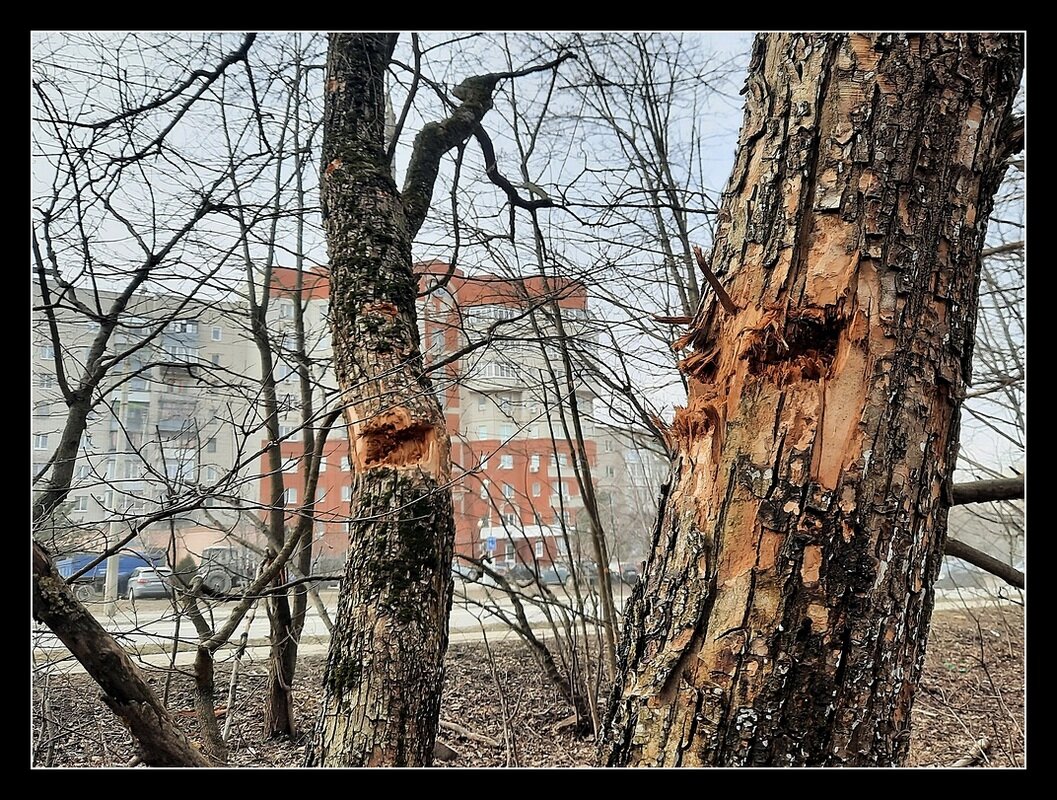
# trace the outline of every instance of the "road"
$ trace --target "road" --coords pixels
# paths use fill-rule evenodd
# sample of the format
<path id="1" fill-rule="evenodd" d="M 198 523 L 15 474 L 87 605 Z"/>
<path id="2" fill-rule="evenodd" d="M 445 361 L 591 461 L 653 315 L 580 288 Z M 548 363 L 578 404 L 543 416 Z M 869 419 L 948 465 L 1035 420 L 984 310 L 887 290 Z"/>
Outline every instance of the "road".
<path id="1" fill-rule="evenodd" d="M 87 605 L 102 626 L 124 645 L 127 651 L 142 664 L 160 666 L 169 664 L 174 639 L 179 638 L 177 664 L 192 664 L 197 641 L 194 627 L 186 616 L 178 620 L 170 600 L 117 601 L 113 617 L 106 616 L 104 602 L 91 602 Z M 453 606 L 449 621 L 450 642 L 479 641 L 486 634 L 490 642 L 518 638 L 503 618 L 515 619 L 514 608 L 506 594 L 498 589 L 460 582 L 456 582 Z M 548 615 L 559 623 L 565 608 L 575 604 L 575 596 L 570 598 L 563 587 L 552 587 L 555 600 L 547 605 L 539 600 L 522 602 L 523 612 L 534 632 L 545 637 L 552 631 Z M 35 665 L 52 664 L 64 670 L 81 671 L 79 666 L 53 634 L 42 626 L 33 626 L 32 649 Z M 302 637 L 301 654 L 326 653 L 330 635 L 324 622 L 310 602 Z M 250 625 L 247 639 L 250 655 L 254 660 L 267 659 L 268 618 L 264 608 L 258 607 Z M 236 604 L 232 602 L 213 604 L 204 614 L 213 629 L 222 625 Z M 246 626 L 245 618 L 228 644 L 217 653 L 217 661 L 233 657 L 235 646 Z M 332 620 L 336 612 L 337 589 L 323 589 L 319 594 Z M 616 599 L 621 606 L 630 593 L 629 588 L 620 584 Z M 597 614 L 589 593 L 584 595 L 584 604 L 589 614 Z"/>
<path id="2" fill-rule="evenodd" d="M 143 665 L 164 666 L 170 663 L 173 640 L 179 635 L 177 665 L 192 664 L 196 642 L 194 627 L 186 617 L 178 621 L 169 600 L 141 600 L 134 603 L 123 600 L 117 603 L 113 618 L 106 617 L 103 602 L 88 603 L 95 617 Z M 486 635 L 491 642 L 518 638 L 503 617 L 514 619 L 514 609 L 508 597 L 497 589 L 460 582 L 456 582 L 455 597 L 449 622 L 450 640 L 454 642 L 477 641 Z M 66 671 L 80 671 L 80 667 L 53 634 L 42 626 L 35 626 L 32 633 L 32 652 L 35 665 L 51 664 Z M 553 587 L 555 602 L 549 605 L 526 601 L 522 605 L 526 617 L 537 636 L 553 636 L 548 614 L 560 624 L 564 606 L 575 605 L 575 597 L 570 598 L 562 587 Z M 936 609 L 972 608 L 1003 602 L 1000 586 L 983 589 L 943 589 L 937 591 Z M 302 654 L 326 654 L 330 635 L 323 621 L 310 603 L 300 649 Z M 263 608 L 258 608 L 250 626 L 247 640 L 250 660 L 265 663 L 268 655 L 268 618 Z M 205 617 L 214 628 L 222 624 L 235 604 L 231 602 L 212 605 Z M 244 619 L 229 643 L 216 654 L 218 662 L 233 657 L 235 645 L 245 628 Z M 337 604 L 337 589 L 323 589 L 319 595 L 333 620 Z M 620 584 L 616 600 L 620 608 L 630 595 L 629 587 Z M 589 614 L 598 615 L 587 594 L 584 602 Z M 1018 594 L 1011 590 L 1004 594 Z"/>

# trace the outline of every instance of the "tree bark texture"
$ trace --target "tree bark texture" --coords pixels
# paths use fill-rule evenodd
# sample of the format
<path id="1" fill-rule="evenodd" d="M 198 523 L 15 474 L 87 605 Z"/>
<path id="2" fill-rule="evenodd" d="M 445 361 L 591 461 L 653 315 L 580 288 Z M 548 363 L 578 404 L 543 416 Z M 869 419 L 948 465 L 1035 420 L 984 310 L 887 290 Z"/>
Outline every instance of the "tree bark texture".
<path id="1" fill-rule="evenodd" d="M 783 33 L 757 37 L 750 65 L 744 123 L 710 262 L 738 309 L 730 315 L 710 292 L 678 346 L 693 349 L 680 365 L 689 380 L 688 404 L 676 414 L 669 434 L 678 449 L 644 579 L 628 607 L 621 650 L 622 677 L 614 689 L 601 756 L 610 765 L 898 765 L 907 756 L 911 704 L 920 674 L 943 549 L 957 443 L 958 410 L 970 373 L 980 256 L 989 212 L 1010 151 L 1006 125 L 1022 69 L 1022 36 L 1011 34 L 844 35 Z"/>
<path id="2" fill-rule="evenodd" d="M 125 724 L 136 741 L 144 763 L 153 766 L 210 766 L 209 761 L 189 740 L 146 682 L 142 674 L 125 652 L 74 597 L 42 547 L 35 543 L 33 547 L 34 582 L 32 615 L 51 629 L 100 686 L 103 701 Z"/>
<path id="3" fill-rule="evenodd" d="M 333 34 L 328 52 L 321 194 L 330 263 L 332 337 L 336 375 L 344 394 L 353 470 L 353 495 L 349 550 L 325 675 L 323 708 L 312 761 L 325 766 L 429 765 L 436 735 L 451 598 L 450 568 L 455 530 L 450 490 L 450 444 L 440 407 L 422 367 L 416 316 L 417 279 L 412 270 L 411 239 L 415 229 L 390 172 L 384 144 L 384 76 L 397 37 L 387 34 Z"/>

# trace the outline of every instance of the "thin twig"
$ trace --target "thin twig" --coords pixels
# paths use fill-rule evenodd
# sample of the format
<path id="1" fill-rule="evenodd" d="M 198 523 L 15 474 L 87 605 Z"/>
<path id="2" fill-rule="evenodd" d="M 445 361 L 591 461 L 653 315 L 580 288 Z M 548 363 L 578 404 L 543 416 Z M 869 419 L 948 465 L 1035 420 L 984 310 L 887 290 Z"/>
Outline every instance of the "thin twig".
<path id="1" fill-rule="evenodd" d="M 465 739 L 485 744 L 489 746 L 498 748 L 504 746 L 499 741 L 491 737 L 476 733 L 457 723 L 441 719 L 439 723 L 440 728 L 450 731 Z"/>
<path id="2" fill-rule="evenodd" d="M 507 767 L 516 767 L 518 761 L 516 747 L 516 741 L 509 723 L 508 709 L 504 689 L 497 672 L 493 654 L 490 648 L 486 631 L 482 622 L 481 627 L 482 639 L 486 652 L 490 671 L 495 685 L 500 707 Z"/>
<path id="3" fill-rule="evenodd" d="M 949 766 L 958 768 L 971 766 L 984 758 L 991 746 L 991 742 L 989 738 L 985 737 L 976 741 L 968 754 L 954 762 Z"/>

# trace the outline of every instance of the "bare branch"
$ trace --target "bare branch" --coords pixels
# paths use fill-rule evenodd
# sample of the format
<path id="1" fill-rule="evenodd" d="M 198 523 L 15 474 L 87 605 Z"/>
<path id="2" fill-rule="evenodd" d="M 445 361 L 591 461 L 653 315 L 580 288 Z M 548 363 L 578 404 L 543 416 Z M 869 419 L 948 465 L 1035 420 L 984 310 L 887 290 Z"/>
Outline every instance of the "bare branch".
<path id="1" fill-rule="evenodd" d="M 985 571 L 1002 579 L 1016 588 L 1025 589 L 1024 573 L 1012 566 L 956 539 L 947 539 L 945 549 L 945 555 L 955 557 L 974 565 Z"/>
<path id="2" fill-rule="evenodd" d="M 1024 498 L 1024 476 L 1019 476 L 1012 478 L 1004 478 L 978 481 L 953 485 L 951 506 L 973 503 L 1020 499 Z"/>

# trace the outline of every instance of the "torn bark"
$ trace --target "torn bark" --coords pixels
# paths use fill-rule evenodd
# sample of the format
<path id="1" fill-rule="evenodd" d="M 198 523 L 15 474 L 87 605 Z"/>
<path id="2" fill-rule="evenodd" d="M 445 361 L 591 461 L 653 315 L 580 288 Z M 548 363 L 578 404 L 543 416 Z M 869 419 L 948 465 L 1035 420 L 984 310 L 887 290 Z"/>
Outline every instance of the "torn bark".
<path id="1" fill-rule="evenodd" d="M 353 475 L 350 544 L 325 673 L 321 716 L 314 746 L 305 760 L 325 766 L 428 765 L 433 757 L 451 596 L 450 566 L 454 536 L 450 488 L 449 437 L 429 377 L 423 373 L 416 317 L 417 282 L 411 266 L 411 236 L 427 206 L 432 183 L 401 199 L 389 170 L 384 143 L 384 77 L 396 35 L 332 34 L 327 69 L 336 84 L 325 100 L 323 165 L 341 162 L 341 166 L 323 174 L 321 194 L 330 263 L 331 309 L 335 370 L 345 396 Z M 420 161 L 409 174 L 429 171 Z"/>
<path id="2" fill-rule="evenodd" d="M 738 315 L 720 313 L 716 297 L 706 297 L 681 345 L 695 350 L 682 364 L 690 385 L 687 407 L 676 412 L 671 434 L 679 449 L 645 575 L 626 612 L 622 665 L 600 754 L 610 765 L 894 765 L 907 755 L 911 704 L 923 661 L 936 579 L 943 554 L 950 481 L 956 456 L 958 408 L 970 371 L 980 252 L 995 190 L 1005 169 L 1002 130 L 1020 81 L 1022 36 L 1006 34 L 772 34 L 756 38 L 746 88 L 746 114 L 711 256 L 711 274 L 722 274 Z"/>
<path id="3" fill-rule="evenodd" d="M 466 78 L 451 92 L 459 102 L 444 121 L 427 123 L 415 139 L 402 192 L 396 192 L 385 141 L 385 75 L 397 38 L 395 34 L 332 34 L 329 39 L 321 173 L 321 205 L 330 261 L 331 323 L 335 370 L 346 404 L 353 478 L 349 552 L 324 680 L 324 696 L 316 742 L 305 761 L 331 766 L 386 765 L 428 765 L 433 757 L 452 595 L 451 572 L 454 526 L 450 486 L 450 440 L 434 388 L 423 368 L 416 315 L 417 279 L 412 270 L 411 241 L 425 219 L 442 155 L 467 140 L 492 105 L 492 94 L 500 80 L 554 67 L 569 56 L 521 70 Z"/>

